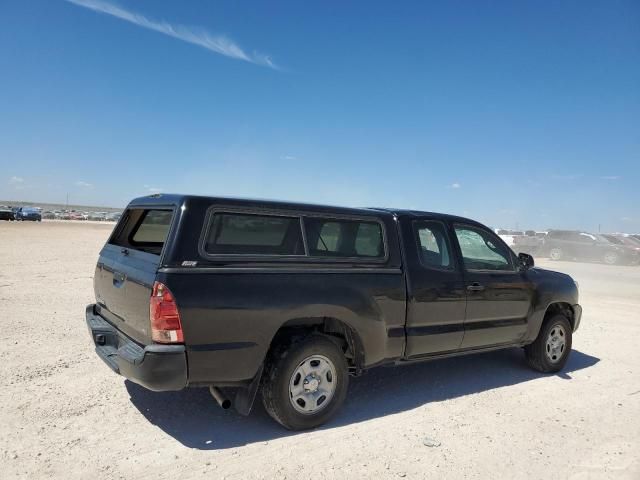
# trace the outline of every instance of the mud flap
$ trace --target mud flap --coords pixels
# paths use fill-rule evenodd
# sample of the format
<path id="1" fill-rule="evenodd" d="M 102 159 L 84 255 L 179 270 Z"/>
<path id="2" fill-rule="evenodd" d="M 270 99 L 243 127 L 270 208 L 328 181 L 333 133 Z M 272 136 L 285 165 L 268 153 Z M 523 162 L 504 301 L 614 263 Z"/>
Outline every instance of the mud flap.
<path id="1" fill-rule="evenodd" d="M 260 382 L 265 364 L 262 364 L 257 373 L 251 382 L 247 387 L 238 389 L 234 401 L 234 407 L 238 413 L 244 416 L 248 416 L 251 411 Z"/>

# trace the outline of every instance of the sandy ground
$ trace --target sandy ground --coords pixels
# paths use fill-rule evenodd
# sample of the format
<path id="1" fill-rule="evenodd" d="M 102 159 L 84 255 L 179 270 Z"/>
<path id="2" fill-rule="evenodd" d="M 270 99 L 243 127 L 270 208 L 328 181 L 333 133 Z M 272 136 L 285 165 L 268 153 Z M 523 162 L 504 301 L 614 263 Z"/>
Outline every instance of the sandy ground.
<path id="1" fill-rule="evenodd" d="M 0 374 L 0 477 L 5 478 L 285 478 L 573 478 L 577 479 L 640 478 L 640 268 L 557 262 L 552 267 L 572 274 L 580 283 L 584 315 L 566 371 L 558 375 L 540 375 L 526 368 L 521 350 L 517 349 L 396 368 L 381 368 L 353 381 L 345 407 L 337 418 L 324 428 L 304 433 L 289 433 L 270 420 L 259 403 L 248 419 L 218 407 L 203 388 L 174 393 L 150 393 L 112 373 L 94 353 L 84 322 L 84 306 L 93 301 L 92 276 L 97 255 L 113 225 L 54 222 L 36 224 L 1 222 L 0 227 Z M 442 443 L 437 447 L 424 446 L 425 436 Z"/>

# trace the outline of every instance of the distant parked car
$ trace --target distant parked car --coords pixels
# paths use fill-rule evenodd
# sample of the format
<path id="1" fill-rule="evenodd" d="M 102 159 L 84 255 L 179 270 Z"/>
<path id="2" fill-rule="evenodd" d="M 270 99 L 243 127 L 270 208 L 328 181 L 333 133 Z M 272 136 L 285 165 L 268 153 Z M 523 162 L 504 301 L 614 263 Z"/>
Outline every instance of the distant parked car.
<path id="1" fill-rule="evenodd" d="M 69 214 L 69 218 L 72 220 L 80 220 L 82 221 L 87 219 L 87 217 L 81 212 L 72 212 Z"/>
<path id="2" fill-rule="evenodd" d="M 517 230 L 495 229 L 495 231 L 502 240 L 516 253 L 527 253 L 532 254 L 537 252 L 542 243 L 542 241 L 533 230 L 521 231 Z"/>
<path id="3" fill-rule="evenodd" d="M 524 235 L 518 236 L 513 236 L 513 243 L 511 246 L 515 253 L 525 253 L 534 254 L 538 252 L 543 242 L 542 237 L 539 237 L 535 231 L 531 230 L 524 231 Z"/>
<path id="4" fill-rule="evenodd" d="M 13 211 L 9 208 L 4 207 L 0 207 L 0 220 L 12 221 L 15 220 L 15 215 Z"/>
<path id="5" fill-rule="evenodd" d="M 97 221 L 102 221 L 106 220 L 106 213 L 104 212 L 90 212 L 88 215 L 88 220 Z"/>
<path id="6" fill-rule="evenodd" d="M 514 237 L 519 236 L 523 236 L 525 232 L 516 230 L 498 229 L 494 229 L 495 232 L 508 246 L 512 247 L 514 244 Z"/>
<path id="7" fill-rule="evenodd" d="M 628 235 L 631 237 L 639 241 L 640 241 L 640 234 L 630 234 L 632 235 Z"/>
<path id="8" fill-rule="evenodd" d="M 600 261 L 610 265 L 619 264 L 632 264 L 640 262 L 640 256 L 639 252 L 611 242 L 603 236 L 580 231 L 550 230 L 545 238 L 541 251 L 542 255 L 547 255 L 553 260 L 577 260 Z"/>
<path id="9" fill-rule="evenodd" d="M 121 212 L 113 212 L 109 214 L 108 214 L 105 219 L 108 221 L 118 221 L 122 215 Z"/>
<path id="10" fill-rule="evenodd" d="M 42 216 L 40 211 L 35 208 L 31 207 L 19 207 L 15 215 L 16 220 L 23 221 L 42 221 Z"/>
<path id="11" fill-rule="evenodd" d="M 640 240 L 636 239 L 631 236 L 620 234 L 603 234 L 602 236 L 604 237 L 612 243 L 619 245 L 622 245 L 626 247 L 640 252 Z"/>

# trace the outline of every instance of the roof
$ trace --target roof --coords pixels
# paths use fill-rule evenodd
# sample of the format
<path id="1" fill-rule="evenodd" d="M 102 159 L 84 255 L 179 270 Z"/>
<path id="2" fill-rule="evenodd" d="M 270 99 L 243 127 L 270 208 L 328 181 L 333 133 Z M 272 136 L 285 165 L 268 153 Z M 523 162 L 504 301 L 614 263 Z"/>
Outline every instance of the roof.
<path id="1" fill-rule="evenodd" d="M 479 222 L 468 218 L 455 215 L 435 212 L 417 210 L 405 209 L 378 208 L 371 210 L 385 211 L 393 214 L 399 217 L 414 217 L 418 218 L 429 217 L 429 218 L 445 220 L 452 222 L 480 225 L 484 226 Z"/>
<path id="2" fill-rule="evenodd" d="M 254 207 L 258 206 L 269 208 L 287 210 L 298 210 L 323 213 L 335 213 L 333 214 L 375 216 L 386 215 L 401 217 L 425 217 L 481 225 L 479 222 L 463 217 L 448 214 L 424 211 L 405 209 L 381 208 L 359 208 L 314 204 L 299 202 L 230 197 L 205 196 L 182 194 L 169 194 L 159 193 L 133 199 L 129 205 L 165 205 L 170 204 L 178 206 L 187 201 L 202 201 L 210 203 L 221 203 L 226 205 Z"/>

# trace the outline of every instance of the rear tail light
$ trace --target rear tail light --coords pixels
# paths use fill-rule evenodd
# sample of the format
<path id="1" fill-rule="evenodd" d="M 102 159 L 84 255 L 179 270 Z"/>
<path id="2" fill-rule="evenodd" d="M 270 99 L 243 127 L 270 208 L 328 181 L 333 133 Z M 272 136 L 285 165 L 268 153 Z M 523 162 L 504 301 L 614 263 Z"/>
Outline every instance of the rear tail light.
<path id="1" fill-rule="evenodd" d="M 163 284 L 156 281 L 153 286 L 152 294 L 150 298 L 150 321 L 153 341 L 160 343 L 182 343 L 184 340 L 180 317 L 174 297 L 168 288 Z"/>

